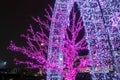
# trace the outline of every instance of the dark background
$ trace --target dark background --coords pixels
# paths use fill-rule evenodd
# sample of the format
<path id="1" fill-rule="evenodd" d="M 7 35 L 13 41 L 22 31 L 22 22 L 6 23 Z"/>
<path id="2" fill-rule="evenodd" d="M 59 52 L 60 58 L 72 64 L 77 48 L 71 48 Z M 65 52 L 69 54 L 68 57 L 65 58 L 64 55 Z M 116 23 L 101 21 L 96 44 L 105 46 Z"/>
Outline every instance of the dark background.
<path id="1" fill-rule="evenodd" d="M 48 8 L 48 4 L 52 5 L 53 7 L 54 3 L 54 0 L 1 0 L 0 3 L 0 61 L 7 61 L 7 67 L 10 68 L 14 67 L 15 65 L 13 61 L 14 58 L 18 57 L 22 59 L 24 57 L 15 53 L 17 52 L 13 52 L 7 49 L 7 48 L 11 39 L 12 40 L 17 44 L 21 44 L 22 43 L 21 40 L 22 40 L 20 36 L 20 34 L 28 32 L 27 31 L 28 25 L 33 22 L 32 18 L 30 17 L 34 16 L 37 17 L 35 16 L 40 16 L 42 19 L 42 17 L 45 13 L 44 9 L 47 8 Z"/>

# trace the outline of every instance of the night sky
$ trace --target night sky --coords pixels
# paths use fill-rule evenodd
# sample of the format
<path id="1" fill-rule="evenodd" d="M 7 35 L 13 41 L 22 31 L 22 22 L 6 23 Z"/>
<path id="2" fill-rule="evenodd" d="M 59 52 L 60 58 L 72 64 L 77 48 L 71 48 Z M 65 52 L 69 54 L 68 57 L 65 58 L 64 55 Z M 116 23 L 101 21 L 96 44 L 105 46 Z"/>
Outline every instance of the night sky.
<path id="1" fill-rule="evenodd" d="M 13 58 L 17 57 L 21 58 L 23 57 L 19 55 L 14 52 L 11 51 L 7 49 L 7 48 L 11 39 L 12 40 L 16 43 L 19 44 L 21 44 L 21 40 L 22 40 L 20 36 L 20 34 L 28 32 L 25 30 L 27 29 L 29 24 L 33 22 L 32 18 L 30 17 L 34 16 L 38 16 L 42 17 L 43 16 L 45 12 L 44 9 L 47 8 L 48 3 L 52 5 L 53 7 L 54 3 L 54 0 L 1 0 L 0 3 L 0 60 L 7 61 L 7 67 L 13 67 L 15 66 L 13 60 Z"/>

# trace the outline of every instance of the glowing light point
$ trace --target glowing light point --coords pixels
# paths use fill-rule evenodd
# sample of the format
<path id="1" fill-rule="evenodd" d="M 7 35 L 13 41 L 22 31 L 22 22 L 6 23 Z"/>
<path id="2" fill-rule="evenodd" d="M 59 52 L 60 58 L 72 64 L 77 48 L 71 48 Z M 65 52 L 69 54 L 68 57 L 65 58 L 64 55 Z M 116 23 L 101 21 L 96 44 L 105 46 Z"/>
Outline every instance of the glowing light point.
<path id="1" fill-rule="evenodd" d="M 44 43 L 39 44 L 42 46 L 44 46 Z"/>

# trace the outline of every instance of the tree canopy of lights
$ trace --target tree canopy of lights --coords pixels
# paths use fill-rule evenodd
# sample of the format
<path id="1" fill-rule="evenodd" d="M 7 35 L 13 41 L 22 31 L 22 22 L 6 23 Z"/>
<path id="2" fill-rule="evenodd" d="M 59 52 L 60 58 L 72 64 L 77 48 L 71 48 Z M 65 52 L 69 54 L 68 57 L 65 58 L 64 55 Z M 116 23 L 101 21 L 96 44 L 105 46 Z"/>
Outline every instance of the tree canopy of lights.
<path id="1" fill-rule="evenodd" d="M 39 18 L 41 17 L 33 17 L 33 20 L 39 25 L 39 29 L 38 31 L 34 30 L 34 29 L 31 24 L 27 30 L 28 31 L 27 34 L 22 34 L 21 37 L 25 39 L 27 45 L 19 46 L 12 41 L 10 42 L 9 49 L 16 52 L 19 52 L 25 55 L 30 59 L 34 60 L 36 61 L 31 61 L 29 60 L 23 61 L 16 59 L 15 60 L 16 64 L 27 64 L 28 68 L 35 68 L 42 69 L 46 74 L 46 69 L 51 69 L 60 72 L 65 79 L 68 80 L 75 80 L 75 78 L 78 72 L 83 68 L 89 66 L 89 56 L 87 56 L 83 58 L 80 57 L 78 53 L 83 54 L 79 51 L 86 50 L 87 50 L 87 44 L 85 39 L 85 35 L 84 34 L 80 40 L 77 40 L 77 39 L 80 35 L 80 33 L 83 29 L 82 23 L 82 19 L 80 18 L 76 19 L 76 13 L 73 11 L 72 10 L 71 25 L 65 25 L 65 29 L 62 29 L 58 30 L 59 34 L 63 34 L 61 32 L 61 30 L 64 30 L 65 33 L 63 37 L 64 41 L 63 39 L 64 46 L 59 45 L 59 43 L 56 39 L 56 43 L 54 43 L 50 40 L 49 39 L 49 35 L 45 33 L 50 31 L 50 22 L 57 23 L 58 23 L 58 21 L 54 19 L 54 21 L 51 17 L 50 12 L 54 11 L 53 10 L 50 6 L 50 11 L 46 10 L 47 15 L 46 13 L 45 18 L 46 16 L 46 21 L 41 21 L 43 20 Z M 56 64 L 57 60 L 57 57 L 55 56 L 57 54 L 57 50 L 61 50 L 63 54 L 63 62 L 62 66 L 58 67 Z M 51 55 L 51 60 L 49 60 L 47 59 L 48 51 L 48 46 L 56 47 L 55 48 L 54 54 L 52 57 Z M 53 34 L 54 36 L 54 32 L 51 32 Z M 52 61 L 54 58 L 54 62 Z"/>

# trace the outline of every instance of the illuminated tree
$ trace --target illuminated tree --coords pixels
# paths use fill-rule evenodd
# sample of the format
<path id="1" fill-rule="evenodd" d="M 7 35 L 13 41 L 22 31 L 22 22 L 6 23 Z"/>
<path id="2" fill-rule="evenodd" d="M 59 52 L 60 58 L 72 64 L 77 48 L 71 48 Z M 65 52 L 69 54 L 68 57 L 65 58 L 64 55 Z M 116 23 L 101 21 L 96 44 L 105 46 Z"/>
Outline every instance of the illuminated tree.
<path id="1" fill-rule="evenodd" d="M 78 53 L 78 51 L 81 55 L 80 51 L 85 50 L 87 50 L 87 44 L 85 39 L 85 35 L 84 37 L 83 35 L 81 39 L 77 39 L 80 37 L 80 33 L 81 33 L 83 29 L 82 22 L 81 18 L 76 18 L 76 14 L 73 10 L 72 12 L 72 16 L 70 21 L 71 23 L 69 26 L 67 25 L 66 24 L 64 29 L 56 30 L 60 33 L 58 34 L 63 34 L 60 32 L 64 32 L 63 41 L 64 45 L 58 45 L 60 44 L 58 39 L 57 38 L 54 44 L 49 38 L 49 36 L 50 35 L 46 34 L 50 32 L 49 22 L 57 23 L 60 22 L 54 19 L 55 20 L 53 20 L 48 12 L 49 11 L 46 11 L 47 15 L 45 15 L 46 19 L 46 21 L 42 21 L 38 16 L 37 18 L 33 17 L 34 21 L 38 23 L 39 27 L 39 30 L 37 31 L 33 30 L 32 26 L 31 24 L 29 29 L 27 29 L 28 33 L 26 35 L 22 34 L 21 37 L 25 38 L 26 40 L 27 45 L 22 46 L 20 47 L 16 45 L 12 40 L 9 47 L 10 50 L 23 53 L 25 55 L 31 59 L 36 61 L 23 61 L 15 60 L 17 64 L 27 64 L 28 68 L 41 68 L 44 72 L 46 69 L 50 69 L 55 70 L 61 73 L 63 77 L 67 80 L 75 80 L 75 78 L 78 72 L 83 68 L 89 66 L 89 57 L 87 56 L 83 58 L 80 57 Z M 56 54 L 58 54 L 57 51 L 58 50 L 62 51 L 63 56 L 64 57 L 60 60 L 64 62 L 63 63 L 60 67 L 56 65 L 57 61 L 57 57 Z M 49 58 L 50 60 L 47 59 L 48 51 L 48 46 L 50 46 L 54 47 L 55 50 L 52 56 Z M 51 34 L 55 35 L 55 32 L 51 32 Z M 52 11 L 52 9 L 50 6 L 50 10 Z M 62 16 L 62 13 L 61 14 Z M 53 60 L 55 61 L 52 61 Z"/>

